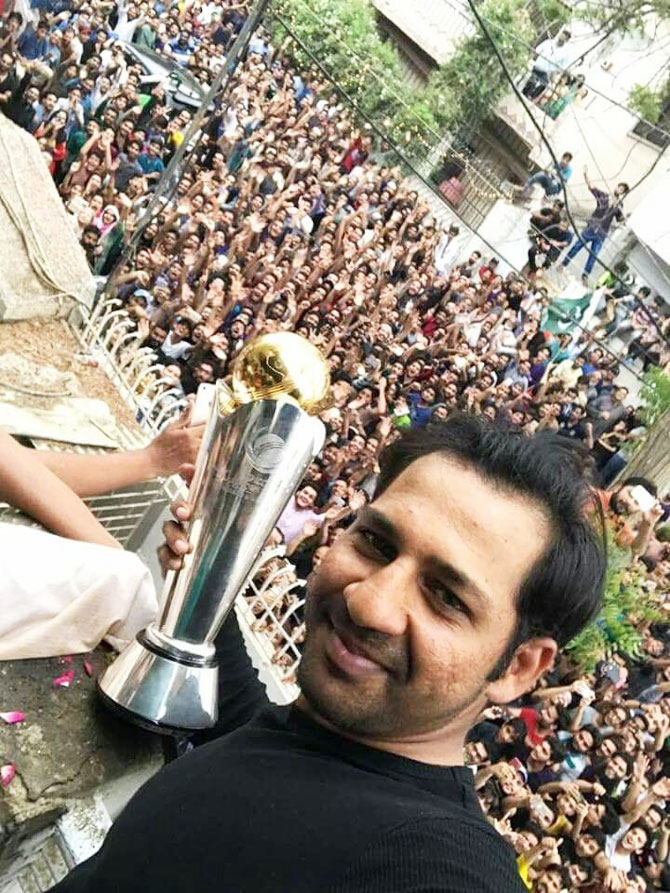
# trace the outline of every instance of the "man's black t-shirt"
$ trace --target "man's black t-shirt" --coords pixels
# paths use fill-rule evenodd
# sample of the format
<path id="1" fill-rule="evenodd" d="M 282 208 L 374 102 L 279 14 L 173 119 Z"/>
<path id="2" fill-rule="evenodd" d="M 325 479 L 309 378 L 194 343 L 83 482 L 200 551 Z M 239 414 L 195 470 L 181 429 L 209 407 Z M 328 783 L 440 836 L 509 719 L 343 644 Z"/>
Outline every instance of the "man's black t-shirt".
<path id="1" fill-rule="evenodd" d="M 462 767 L 445 768 L 423 764 L 361 745 L 328 731 L 295 707 L 262 707 L 251 720 L 239 725 L 259 699 L 256 684 L 239 672 L 240 665 L 229 652 L 221 653 L 223 689 L 238 693 L 224 698 L 218 732 L 234 729 L 165 767 L 138 792 L 112 827 L 102 849 L 53 889 L 59 893 L 128 893 L 132 891 L 172 893 L 216 891 L 220 893 L 314 893 L 319 890 L 340 893 L 400 893 L 523 893 L 511 849 L 485 820 L 479 808 L 470 771 Z M 228 622 L 226 638 L 241 638 Z"/>

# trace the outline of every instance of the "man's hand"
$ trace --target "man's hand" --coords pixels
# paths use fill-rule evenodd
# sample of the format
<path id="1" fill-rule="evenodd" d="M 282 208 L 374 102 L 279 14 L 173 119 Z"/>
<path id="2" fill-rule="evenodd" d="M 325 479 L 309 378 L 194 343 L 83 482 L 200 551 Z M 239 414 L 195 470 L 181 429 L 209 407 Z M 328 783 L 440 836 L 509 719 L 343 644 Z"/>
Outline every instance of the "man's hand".
<path id="1" fill-rule="evenodd" d="M 610 868 L 606 871 L 603 879 L 604 885 L 608 890 L 617 891 L 621 891 L 625 890 L 627 882 L 627 877 L 625 873 L 619 870 Z"/>
<path id="2" fill-rule="evenodd" d="M 320 530 L 320 526 L 316 522 L 312 521 L 307 521 L 303 527 L 302 534 L 305 538 L 309 538 L 315 535 Z"/>
<path id="3" fill-rule="evenodd" d="M 179 472 L 185 477 L 187 472 L 195 464 L 200 444 L 205 428 L 204 424 L 189 428 L 190 414 L 190 408 L 175 422 L 166 427 L 147 448 L 155 476 L 168 476 Z"/>
<path id="4" fill-rule="evenodd" d="M 165 537 L 165 543 L 157 549 L 157 554 L 163 575 L 169 570 L 179 571 L 183 566 L 184 556 L 190 553 L 193 549 L 192 544 L 188 541 L 186 533 L 186 524 L 192 515 L 192 504 L 179 499 L 170 507 L 176 521 L 166 521 L 163 526 L 163 533 Z"/>
<path id="5" fill-rule="evenodd" d="M 649 758 L 643 753 L 639 753 L 636 758 L 634 763 L 632 772 L 633 780 L 638 783 L 641 783 L 649 769 L 650 763 Z"/>

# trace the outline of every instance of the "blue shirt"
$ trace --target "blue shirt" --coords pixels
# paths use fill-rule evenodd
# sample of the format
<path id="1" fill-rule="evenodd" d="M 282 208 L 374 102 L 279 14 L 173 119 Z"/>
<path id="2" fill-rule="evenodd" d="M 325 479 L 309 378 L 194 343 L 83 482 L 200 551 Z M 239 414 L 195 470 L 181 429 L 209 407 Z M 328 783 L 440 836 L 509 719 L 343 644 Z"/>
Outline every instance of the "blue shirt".
<path id="1" fill-rule="evenodd" d="M 412 428 L 422 428 L 427 425 L 431 418 L 434 407 L 421 404 L 421 396 L 419 392 L 414 391 L 407 394 L 407 400 L 410 405 L 409 410 Z"/>
<path id="2" fill-rule="evenodd" d="M 138 162 L 145 174 L 148 174 L 157 172 L 159 173 L 163 171 L 164 165 L 160 158 L 151 156 L 147 153 L 141 153 L 138 158 Z"/>
<path id="3" fill-rule="evenodd" d="M 568 164 L 563 166 L 560 162 L 558 165 L 555 165 L 555 169 L 558 175 L 566 184 L 572 175 L 572 167 Z"/>
<path id="4" fill-rule="evenodd" d="M 17 45 L 18 50 L 21 55 L 28 60 L 35 60 L 46 55 L 49 48 L 49 42 L 47 37 L 38 38 L 35 30 L 32 26 L 28 26 L 19 39 Z"/>

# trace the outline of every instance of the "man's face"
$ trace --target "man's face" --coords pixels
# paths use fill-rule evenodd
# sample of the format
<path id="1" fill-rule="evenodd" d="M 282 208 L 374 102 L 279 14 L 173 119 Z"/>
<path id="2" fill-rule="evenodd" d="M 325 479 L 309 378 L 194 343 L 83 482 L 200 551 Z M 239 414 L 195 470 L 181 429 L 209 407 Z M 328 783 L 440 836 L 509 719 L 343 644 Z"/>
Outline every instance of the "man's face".
<path id="1" fill-rule="evenodd" d="M 173 326 L 173 331 L 176 336 L 182 339 L 188 339 L 190 332 L 190 330 L 187 324 L 179 322 L 175 322 Z"/>
<path id="2" fill-rule="evenodd" d="M 516 740 L 516 733 L 513 724 L 508 722 L 503 724 L 498 732 L 497 739 L 502 743 L 508 744 Z"/>
<path id="3" fill-rule="evenodd" d="M 336 542 L 310 581 L 307 617 L 308 636 L 298 676 L 307 706 L 337 728 L 366 738 L 400 741 L 416 740 L 417 735 L 443 734 L 444 727 L 463 735 L 487 700 L 506 702 L 531 685 L 535 675 L 521 683 L 517 659 L 495 683 L 487 680 L 510 640 L 517 623 L 516 600 L 519 587 L 548 544 L 551 529 L 541 510 L 528 500 L 501 492 L 472 469 L 445 456 L 433 455 L 414 461 Z M 527 537 L 528 529 L 536 530 L 537 537 Z"/>
<path id="4" fill-rule="evenodd" d="M 488 759 L 488 754 L 485 745 L 481 742 L 472 741 L 465 745 L 465 763 L 468 765 L 479 765 Z"/>
<path id="5" fill-rule="evenodd" d="M 539 893 L 559 893 L 562 889 L 562 880 L 561 875 L 558 871 L 550 869 L 544 872 L 538 879 L 534 888 Z"/>
<path id="6" fill-rule="evenodd" d="M 609 759 L 605 767 L 604 772 L 606 777 L 612 780 L 620 780 L 624 778 L 626 774 L 627 768 L 625 760 L 621 756 L 617 755 Z"/>
<path id="7" fill-rule="evenodd" d="M 541 726 L 546 729 L 552 727 L 556 722 L 558 718 L 558 712 L 556 706 L 550 703 L 544 706 L 539 712 L 539 721 Z"/>
<path id="8" fill-rule="evenodd" d="M 663 815 L 658 808 L 652 807 L 643 816 L 640 821 L 651 831 L 655 831 L 660 825 L 663 819 Z"/>
<path id="9" fill-rule="evenodd" d="M 596 750 L 597 754 L 602 757 L 610 757 L 616 750 L 616 743 L 613 739 L 609 738 L 604 738 L 601 743 Z"/>
<path id="10" fill-rule="evenodd" d="M 533 748 L 530 753 L 530 757 L 537 762 L 547 762 L 551 755 L 551 747 L 548 741 L 544 740 Z"/>
<path id="11" fill-rule="evenodd" d="M 573 737 L 572 744 L 575 750 L 581 753 L 586 753 L 592 748 L 594 743 L 592 734 L 589 730 L 581 729 Z"/>
<path id="12" fill-rule="evenodd" d="M 626 832 L 621 842 L 621 849 L 628 853 L 638 852 L 640 850 L 644 847 L 647 841 L 647 834 L 641 827 L 633 827 Z"/>
<path id="13" fill-rule="evenodd" d="M 196 369 L 194 373 L 196 380 L 202 383 L 213 382 L 214 380 L 214 369 L 210 363 L 201 363 Z"/>
<path id="14" fill-rule="evenodd" d="M 577 839 L 575 843 L 575 848 L 578 855 L 585 858 L 592 858 L 599 850 L 599 845 L 595 838 L 588 834 L 582 834 Z"/>
<path id="15" fill-rule="evenodd" d="M 317 492 L 312 486 L 306 486 L 297 492 L 296 497 L 296 503 L 299 508 L 304 509 L 309 509 L 314 505 L 317 496 Z"/>

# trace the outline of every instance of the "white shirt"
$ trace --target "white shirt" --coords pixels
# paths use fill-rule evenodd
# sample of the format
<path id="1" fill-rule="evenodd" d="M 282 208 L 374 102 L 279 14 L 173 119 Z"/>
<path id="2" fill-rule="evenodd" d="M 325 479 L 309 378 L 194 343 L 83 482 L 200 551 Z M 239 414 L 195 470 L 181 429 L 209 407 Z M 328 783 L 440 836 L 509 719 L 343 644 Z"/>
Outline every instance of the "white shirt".
<path id="1" fill-rule="evenodd" d="M 620 853 L 616 851 L 617 845 L 624 836 L 630 827 L 629 823 L 622 821 L 620 828 L 616 833 L 606 837 L 604 851 L 607 858 L 611 866 L 616 870 L 624 871 L 627 875 L 631 869 L 631 858 L 629 854 Z"/>
<path id="2" fill-rule="evenodd" d="M 553 74 L 560 70 L 566 68 L 570 59 L 570 53 L 568 49 L 568 42 L 559 47 L 557 38 L 544 40 L 535 50 L 537 57 L 533 63 L 533 68 L 537 70 L 542 71 L 549 75 Z"/>

